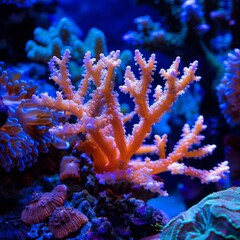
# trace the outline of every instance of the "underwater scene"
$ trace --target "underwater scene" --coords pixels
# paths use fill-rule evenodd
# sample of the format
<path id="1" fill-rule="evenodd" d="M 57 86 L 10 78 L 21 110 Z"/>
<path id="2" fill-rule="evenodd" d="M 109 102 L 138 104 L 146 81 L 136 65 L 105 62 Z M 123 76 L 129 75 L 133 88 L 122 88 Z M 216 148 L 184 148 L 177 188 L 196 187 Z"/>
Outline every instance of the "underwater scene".
<path id="1" fill-rule="evenodd" d="M 240 240 L 240 0 L 234 0 L 37 0 L 0 0 L 0 240 L 53 240 L 57 239 L 80 240 L 184 240 L 190 239 L 205 240 Z"/>

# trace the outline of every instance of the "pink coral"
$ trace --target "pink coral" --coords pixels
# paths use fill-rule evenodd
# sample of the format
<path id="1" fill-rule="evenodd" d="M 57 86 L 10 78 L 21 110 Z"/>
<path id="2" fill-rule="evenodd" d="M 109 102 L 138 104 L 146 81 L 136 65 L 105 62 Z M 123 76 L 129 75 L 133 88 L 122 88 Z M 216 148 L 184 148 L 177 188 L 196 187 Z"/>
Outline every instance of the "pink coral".
<path id="1" fill-rule="evenodd" d="M 154 145 L 148 145 L 143 144 L 153 125 L 169 110 L 177 99 L 192 82 L 200 80 L 195 74 L 199 62 L 195 61 L 188 67 L 184 67 L 182 78 L 178 79 L 179 71 L 180 57 L 177 57 L 168 70 L 161 69 L 160 74 L 166 81 L 164 89 L 158 84 L 154 91 L 154 102 L 149 104 L 149 96 L 153 73 L 156 69 L 156 63 L 154 53 L 146 62 L 139 50 L 135 50 L 135 60 L 140 70 L 140 79 L 135 76 L 130 67 L 126 68 L 124 85 L 120 87 L 121 92 L 130 94 L 135 104 L 134 113 L 138 115 L 139 122 L 133 126 L 131 134 L 126 134 L 125 125 L 125 119 L 130 119 L 121 113 L 117 95 L 113 89 L 114 73 L 115 69 L 120 66 L 119 51 L 111 52 L 108 56 L 100 55 L 100 59 L 95 63 L 95 59 L 91 59 L 91 53 L 87 51 L 84 60 L 85 73 L 78 89 L 74 90 L 67 67 L 70 55 L 67 49 L 62 58 L 53 57 L 49 64 L 52 73 L 51 78 L 62 88 L 62 92 L 56 92 L 57 98 L 51 98 L 46 92 L 40 96 L 33 96 L 34 101 L 44 106 L 63 111 L 67 114 L 75 115 L 79 121 L 73 124 L 68 123 L 51 128 L 50 132 L 64 138 L 81 133 L 85 134 L 85 140 L 77 142 L 74 148 L 92 154 L 94 161 L 94 168 L 101 183 L 113 183 L 118 180 L 125 180 L 166 196 L 168 194 L 162 190 L 163 183 L 154 180 L 152 175 L 167 171 L 173 174 L 183 174 L 201 179 L 203 183 L 215 182 L 224 177 L 224 173 L 228 171 L 228 163 L 224 162 L 210 171 L 192 168 L 178 162 L 185 158 L 201 158 L 212 153 L 216 146 L 211 144 L 192 150 L 193 145 L 199 145 L 204 138 L 201 133 L 206 127 L 203 123 L 203 116 L 199 117 L 192 129 L 186 124 L 183 129 L 182 137 L 171 154 L 166 155 L 165 151 L 167 140 L 167 135 L 160 136 L 156 135 Z M 133 160 L 132 156 L 141 152 L 149 153 L 153 151 L 158 155 L 159 159 L 154 162 L 148 158 L 143 161 Z M 91 94 L 88 100 L 86 96 L 90 83 L 94 84 L 96 88 Z"/>
<path id="2" fill-rule="evenodd" d="M 22 221 L 28 224 L 33 224 L 38 223 L 50 216 L 56 207 L 63 205 L 63 204 L 67 197 L 67 187 L 64 185 L 59 185 L 54 188 L 52 192 L 40 193 L 34 193 L 30 204 L 26 206 L 22 213 L 21 218 Z"/>
<path id="3" fill-rule="evenodd" d="M 73 156 L 64 156 L 61 161 L 60 166 L 60 179 L 63 180 L 69 178 L 80 179 L 80 174 L 79 170 L 80 164 L 80 160 L 77 158 Z"/>
<path id="4" fill-rule="evenodd" d="M 57 238 L 61 239 L 68 235 L 68 234 L 73 232 L 77 230 L 84 224 L 88 221 L 88 218 L 83 214 L 76 209 L 75 209 L 71 207 L 63 207 L 63 206 L 55 209 L 52 215 L 50 216 L 49 221 L 49 228 L 53 235 Z"/>

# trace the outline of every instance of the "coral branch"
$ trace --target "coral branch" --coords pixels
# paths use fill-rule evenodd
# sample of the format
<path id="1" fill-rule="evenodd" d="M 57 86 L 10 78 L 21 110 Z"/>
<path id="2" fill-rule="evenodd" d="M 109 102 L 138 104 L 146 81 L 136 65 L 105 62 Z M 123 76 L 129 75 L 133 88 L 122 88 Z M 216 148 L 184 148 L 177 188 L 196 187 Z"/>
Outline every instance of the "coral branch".
<path id="1" fill-rule="evenodd" d="M 61 60 L 55 57 L 51 60 L 52 72 L 51 78 L 62 88 L 62 93 L 58 92 L 56 98 L 49 97 L 46 93 L 38 97 L 34 95 L 34 100 L 42 105 L 58 110 L 62 110 L 77 117 L 77 123 L 68 123 L 54 127 L 50 132 L 65 137 L 80 133 L 84 134 L 84 139 L 77 142 L 74 147 L 81 151 L 91 154 L 94 160 L 94 168 L 101 183 L 113 183 L 119 180 L 126 180 L 162 195 L 168 195 L 163 189 L 163 183 L 155 180 L 152 175 L 167 171 L 173 174 L 182 174 L 198 178 L 204 183 L 219 181 L 229 169 L 227 161 L 222 163 L 212 170 L 199 170 L 192 167 L 188 167 L 178 162 L 188 158 L 201 158 L 212 153 L 216 146 L 208 145 L 196 148 L 205 137 L 199 134 L 206 128 L 200 115 L 192 129 L 185 123 L 181 138 L 170 154 L 166 154 L 167 135 L 160 136 L 156 135 L 154 144 L 146 145 L 144 141 L 151 131 L 153 124 L 159 120 L 170 109 L 180 94 L 184 92 L 191 83 L 200 79 L 195 74 L 198 62 L 194 61 L 187 69 L 185 66 L 183 76 L 178 79 L 179 71 L 180 57 L 177 57 L 168 70 L 161 69 L 159 74 L 167 80 L 163 88 L 159 84 L 154 91 L 155 101 L 150 105 L 149 100 L 150 89 L 156 67 L 155 54 L 151 55 L 148 61 L 144 59 L 139 50 L 135 50 L 135 61 L 140 69 L 140 79 L 136 78 L 130 67 L 126 68 L 124 85 L 120 87 L 121 91 L 130 95 L 135 103 L 135 110 L 129 115 L 122 115 L 117 94 L 114 90 L 115 69 L 120 66 L 119 51 L 111 52 L 107 57 L 100 53 L 100 60 L 91 59 L 91 53 L 87 52 L 84 59 L 85 73 L 78 89 L 74 89 L 70 81 L 67 65 L 70 54 L 67 49 Z M 160 159 L 153 161 L 146 157 L 145 161 L 132 159 L 133 154 L 144 154 L 147 153 L 156 153 Z M 126 135 L 125 122 L 132 118 L 134 114 L 138 115 L 139 122 L 133 125 L 132 132 Z M 91 94 L 86 94 L 90 88 L 90 82 L 95 88 L 91 90 Z"/>

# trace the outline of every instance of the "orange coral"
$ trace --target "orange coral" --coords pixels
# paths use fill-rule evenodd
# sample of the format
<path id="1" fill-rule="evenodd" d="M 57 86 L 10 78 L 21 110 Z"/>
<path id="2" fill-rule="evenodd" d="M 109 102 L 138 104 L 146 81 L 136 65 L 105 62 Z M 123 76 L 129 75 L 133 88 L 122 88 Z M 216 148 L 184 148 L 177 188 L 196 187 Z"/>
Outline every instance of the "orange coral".
<path id="1" fill-rule="evenodd" d="M 50 216 L 56 207 L 63 205 L 63 204 L 67 197 L 67 187 L 64 185 L 59 185 L 54 188 L 52 192 L 40 193 L 34 193 L 30 204 L 26 206 L 22 213 L 21 218 L 22 221 L 28 224 L 33 224 L 38 223 Z"/>
<path id="2" fill-rule="evenodd" d="M 168 70 L 161 69 L 160 74 L 166 81 L 164 89 L 158 84 L 154 91 L 155 100 L 151 105 L 148 101 L 153 74 L 156 68 L 155 54 L 152 54 L 147 62 L 138 50 L 135 51 L 135 60 L 140 70 L 140 79 L 136 78 L 130 67 L 126 68 L 124 85 L 120 87 L 121 92 L 130 94 L 135 104 L 134 112 L 138 115 L 139 122 L 133 126 L 131 134 L 125 134 L 125 118 L 121 112 L 117 96 L 113 89 L 114 73 L 115 69 L 120 66 L 119 51 L 111 52 L 108 56 L 100 55 L 100 59 L 95 64 L 95 59 L 91 59 L 91 53 L 87 51 L 84 60 L 85 73 L 78 89 L 76 91 L 71 82 L 67 66 L 70 57 L 70 53 L 67 49 L 62 58 L 53 57 L 49 64 L 52 73 L 51 78 L 62 88 L 62 92 L 56 92 L 57 97 L 53 98 L 44 93 L 40 97 L 34 96 L 33 98 L 38 104 L 59 110 L 64 110 L 66 114 L 72 114 L 78 118 L 78 122 L 72 124 L 68 123 L 54 127 L 49 131 L 64 138 L 81 133 L 85 134 L 85 140 L 76 142 L 75 148 L 91 154 L 94 160 L 94 168 L 101 183 L 113 183 L 117 180 L 126 180 L 163 195 L 168 195 L 162 190 L 163 184 L 154 180 L 152 175 L 171 170 L 171 174 L 183 174 L 200 178 L 203 183 L 218 181 L 228 170 L 227 162 L 223 162 L 217 167 L 209 171 L 199 170 L 186 166 L 182 163 L 178 163 L 181 159 L 190 157 L 199 158 L 211 154 L 216 145 L 208 145 L 192 150 L 192 145 L 199 144 L 204 137 L 199 133 L 207 127 L 203 124 L 203 116 L 199 117 L 192 129 L 186 124 L 183 129 L 182 138 L 171 153 L 167 157 L 165 151 L 167 136 L 155 136 L 155 144 L 151 146 L 143 145 L 144 140 L 150 132 L 152 127 L 171 107 L 179 95 L 184 93 L 185 89 L 194 81 L 198 81 L 201 78 L 194 75 L 198 64 L 197 60 L 190 64 L 189 68 L 185 67 L 182 77 L 178 79 L 179 71 L 180 57 L 177 57 Z M 134 154 L 142 152 L 146 153 L 154 151 L 158 154 L 160 160 L 152 161 L 147 157 L 144 162 L 131 159 Z M 90 83 L 94 84 L 96 88 L 91 94 L 88 100 L 86 96 Z"/>

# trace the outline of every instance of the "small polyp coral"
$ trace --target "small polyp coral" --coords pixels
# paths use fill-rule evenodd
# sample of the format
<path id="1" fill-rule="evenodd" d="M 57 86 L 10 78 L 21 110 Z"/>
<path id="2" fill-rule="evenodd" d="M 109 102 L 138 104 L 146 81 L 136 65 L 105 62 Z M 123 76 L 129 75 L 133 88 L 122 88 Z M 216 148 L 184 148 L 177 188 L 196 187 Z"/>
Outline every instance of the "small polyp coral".
<path id="1" fill-rule="evenodd" d="M 80 159 L 77 158 L 73 156 L 64 156 L 61 161 L 60 166 L 60 179 L 63 180 L 69 178 L 80 179 L 79 166 L 80 168 Z"/>
<path id="2" fill-rule="evenodd" d="M 161 239 L 165 240 L 172 239 L 180 240 L 181 239 L 207 239 L 211 240 L 216 239 L 231 239 L 238 240 L 240 237 L 240 187 L 232 187 L 232 188 L 214 193 L 211 194 L 206 197 L 197 204 L 185 212 L 182 213 L 168 222 L 166 226 L 164 227 Z"/>
<path id="3" fill-rule="evenodd" d="M 83 69 L 78 66 L 82 65 L 82 60 L 86 52 L 90 51 L 95 58 L 99 59 L 99 55 L 102 53 L 107 54 L 107 50 L 106 39 L 104 33 L 100 30 L 96 28 L 91 28 L 88 32 L 84 40 L 80 40 L 81 30 L 77 26 L 74 21 L 69 19 L 65 17 L 58 22 L 56 26 L 51 26 L 48 30 L 38 27 L 34 30 L 34 40 L 29 40 L 26 45 L 27 56 L 32 60 L 46 63 L 54 56 L 59 57 L 64 54 L 65 50 L 69 48 L 72 53 L 72 61 L 69 66 L 72 75 L 72 79 L 74 82 L 80 80 Z M 127 50 L 122 52 L 121 59 L 127 63 L 131 59 L 132 55 L 130 51 Z M 121 69 L 117 73 L 121 75 Z"/>
<path id="4" fill-rule="evenodd" d="M 224 62 L 225 66 L 225 72 L 224 76 L 221 80 L 217 87 L 217 92 L 219 101 L 219 105 L 222 112 L 228 123 L 232 124 L 236 124 L 235 125 L 240 123 L 240 97 L 239 99 L 240 85 L 240 49 L 235 49 L 233 52 L 228 54 L 228 59 Z"/>
<path id="5" fill-rule="evenodd" d="M 77 230 L 84 224 L 88 221 L 88 218 L 83 214 L 76 209 L 75 209 L 71 207 L 63 207 L 63 206 L 55 209 L 49 219 L 49 228 L 53 235 L 57 238 L 63 238 L 69 234 Z"/>
<path id="6" fill-rule="evenodd" d="M 26 206 L 22 213 L 21 218 L 22 221 L 28 224 L 31 224 L 38 223 L 50 216 L 51 214 L 55 209 L 63 204 L 67 197 L 67 187 L 64 185 L 59 185 L 54 188 L 52 192 L 40 193 L 39 192 L 33 193 L 32 197 L 31 202 L 30 204 Z"/>
<path id="7" fill-rule="evenodd" d="M 180 174 L 199 178 L 202 183 L 216 182 L 220 180 L 229 169 L 227 161 L 221 163 L 213 169 L 208 171 L 190 167 L 181 162 L 185 158 L 201 158 L 212 153 L 216 146 L 212 145 L 199 146 L 204 137 L 200 134 L 206 127 L 203 123 L 203 117 L 199 116 L 192 129 L 188 124 L 184 124 L 182 137 L 174 148 L 172 153 L 166 154 L 167 135 L 160 136 L 156 135 L 154 144 L 148 145 L 142 143 L 149 134 L 153 126 L 166 112 L 170 110 L 173 104 L 192 82 L 200 80 L 195 74 L 198 62 L 194 61 L 189 68 L 185 67 L 182 77 L 178 79 L 179 71 L 180 57 L 177 57 L 168 70 L 161 69 L 160 74 L 166 81 L 164 88 L 158 84 L 155 89 L 153 103 L 149 102 L 150 87 L 153 80 L 152 76 L 156 68 L 155 56 L 153 53 L 147 62 L 138 49 L 135 53 L 135 60 L 140 70 L 139 80 L 132 71 L 130 65 L 125 70 L 124 83 L 119 89 L 124 93 L 128 93 L 133 99 L 135 106 L 133 113 L 138 116 L 139 121 L 132 126 L 131 134 L 126 133 L 125 124 L 129 117 L 121 113 L 120 105 L 114 87 L 115 69 L 121 65 L 120 51 L 112 52 L 107 56 L 101 54 L 99 60 L 95 63 L 96 59 L 91 57 L 91 53 L 87 51 L 84 60 L 85 73 L 77 90 L 72 86 L 68 65 L 71 52 L 67 49 L 61 59 L 53 57 L 49 63 L 51 78 L 62 88 L 62 92 L 56 91 L 56 98 L 50 97 L 47 92 L 38 96 L 34 95 L 33 100 L 40 105 L 63 111 L 68 115 L 74 115 L 78 120 L 74 123 L 60 124 L 50 129 L 51 133 L 61 137 L 66 138 L 80 134 L 84 135 L 86 139 L 77 141 L 74 147 L 78 150 L 91 154 L 94 160 L 94 170 L 101 183 L 113 184 L 121 180 L 126 180 L 133 184 L 139 185 L 149 190 L 164 195 L 168 194 L 162 189 L 163 183 L 155 180 L 153 175 L 169 170 L 173 174 Z M 133 154 L 155 152 L 159 158 L 155 162 L 146 157 L 144 161 L 132 159 Z M 88 91 L 90 83 L 95 84 L 95 89 L 91 92 L 90 99 Z"/>
<path id="8" fill-rule="evenodd" d="M 35 29 L 34 34 L 34 40 L 36 41 L 31 40 L 27 41 L 26 50 L 29 58 L 36 61 L 48 62 L 52 56 L 56 55 L 60 57 L 64 52 L 66 48 L 70 48 L 73 53 L 73 59 L 76 61 L 82 58 L 86 51 L 90 51 L 94 52 L 97 57 L 102 52 L 106 53 L 106 40 L 103 32 L 96 28 L 90 29 L 84 41 L 81 41 L 79 38 L 81 31 L 73 21 L 68 18 L 63 18 L 58 22 L 57 26 L 52 26 L 47 30 L 39 27 Z"/>

